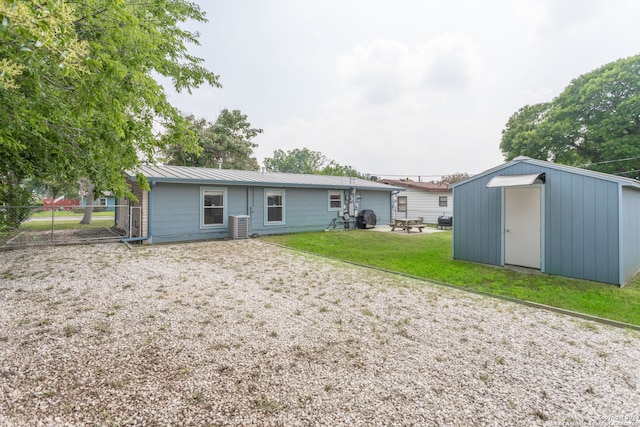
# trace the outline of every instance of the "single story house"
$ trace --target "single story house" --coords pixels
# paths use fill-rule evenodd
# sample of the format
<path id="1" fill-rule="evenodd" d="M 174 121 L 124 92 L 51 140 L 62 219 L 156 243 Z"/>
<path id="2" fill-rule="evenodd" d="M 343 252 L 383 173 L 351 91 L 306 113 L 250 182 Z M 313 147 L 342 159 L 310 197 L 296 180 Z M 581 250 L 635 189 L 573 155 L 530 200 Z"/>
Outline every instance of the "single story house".
<path id="1" fill-rule="evenodd" d="M 109 192 L 105 192 L 102 196 L 96 198 L 93 202 L 88 204 L 93 204 L 93 206 L 106 211 L 114 211 L 117 202 L 116 197 Z M 81 206 L 87 206 L 87 198 L 85 195 L 81 200 Z"/>
<path id="2" fill-rule="evenodd" d="M 524 157 L 518 158 L 453 185 L 455 227 L 453 231 L 453 258 L 501 266 L 512 265 L 538 269 L 546 273 L 624 286 L 640 269 L 640 181 Z"/>
<path id="3" fill-rule="evenodd" d="M 438 224 L 438 217 L 443 216 L 451 217 L 453 214 L 453 203 L 452 190 L 445 184 L 429 182 L 417 182 L 409 180 L 401 180 L 381 179 L 378 182 L 406 189 L 402 193 L 394 194 L 394 200 L 393 219 L 422 218 L 424 223 L 433 224 Z"/>
<path id="4" fill-rule="evenodd" d="M 130 185 L 138 200 L 120 208 L 129 211 L 120 213 L 118 227 L 130 231 L 131 239 L 154 243 L 223 238 L 245 238 L 251 235 L 278 234 L 328 229 L 332 226 L 339 229 L 356 227 L 356 218 L 362 210 L 374 211 L 378 223 L 390 223 L 392 215 L 392 193 L 401 189 L 372 181 L 349 177 L 248 171 L 172 166 L 142 166 L 138 170 L 125 173 Z M 150 191 L 144 191 L 136 182 L 136 172 L 145 176 L 150 185 Z"/>

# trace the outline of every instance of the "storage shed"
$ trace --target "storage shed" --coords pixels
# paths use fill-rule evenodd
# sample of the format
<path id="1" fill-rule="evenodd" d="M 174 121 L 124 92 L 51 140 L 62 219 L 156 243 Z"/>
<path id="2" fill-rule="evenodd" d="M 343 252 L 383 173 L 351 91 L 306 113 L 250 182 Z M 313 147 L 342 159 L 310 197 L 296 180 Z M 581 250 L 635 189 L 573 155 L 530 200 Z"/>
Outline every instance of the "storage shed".
<path id="1" fill-rule="evenodd" d="M 138 170 L 126 172 L 131 188 L 138 200 L 124 205 L 118 217 L 123 219 L 117 226 L 128 231 L 132 238 L 127 240 L 152 243 L 224 238 L 245 238 L 255 234 L 263 235 L 325 230 L 331 226 L 335 229 L 356 229 L 358 213 L 366 209 L 375 212 L 379 222 L 390 223 L 392 215 L 392 193 L 401 189 L 372 181 L 349 177 L 248 171 L 172 166 L 142 166 Z M 150 185 L 150 190 L 146 191 L 138 186 L 136 179 L 138 173 L 145 176 Z"/>
<path id="2" fill-rule="evenodd" d="M 640 181 L 524 157 L 518 158 L 453 185 L 454 211 L 453 258 L 501 266 L 514 265 L 537 269 L 545 273 L 619 285 L 627 283 L 640 269 Z"/>

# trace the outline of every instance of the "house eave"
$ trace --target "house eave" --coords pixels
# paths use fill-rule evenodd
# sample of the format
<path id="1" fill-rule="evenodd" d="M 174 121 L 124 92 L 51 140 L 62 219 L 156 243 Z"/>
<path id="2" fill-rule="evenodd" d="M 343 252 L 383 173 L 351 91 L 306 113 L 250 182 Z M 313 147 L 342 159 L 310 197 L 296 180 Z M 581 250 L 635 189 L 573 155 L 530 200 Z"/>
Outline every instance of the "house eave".
<path id="1" fill-rule="evenodd" d="M 572 173 L 593 178 L 617 183 L 622 186 L 635 188 L 640 190 L 640 182 L 632 179 L 595 171 L 588 170 L 575 167 L 542 160 L 534 159 L 524 156 L 520 156 L 510 161 L 485 171 L 479 174 L 454 184 L 449 187 L 454 188 L 466 183 L 492 174 L 500 171 L 518 163 L 524 163 L 550 169 Z"/>

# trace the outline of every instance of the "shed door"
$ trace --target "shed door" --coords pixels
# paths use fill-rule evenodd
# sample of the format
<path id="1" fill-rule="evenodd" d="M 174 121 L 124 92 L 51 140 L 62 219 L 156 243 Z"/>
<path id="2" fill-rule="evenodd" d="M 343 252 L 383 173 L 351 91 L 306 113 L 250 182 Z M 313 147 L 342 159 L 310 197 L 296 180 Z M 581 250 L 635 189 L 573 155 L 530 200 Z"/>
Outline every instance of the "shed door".
<path id="1" fill-rule="evenodd" d="M 541 191 L 539 187 L 516 187 L 512 188 L 505 188 L 505 216 L 504 253 L 505 264 L 521 266 L 540 269 L 541 265 L 540 259 L 541 231 Z"/>

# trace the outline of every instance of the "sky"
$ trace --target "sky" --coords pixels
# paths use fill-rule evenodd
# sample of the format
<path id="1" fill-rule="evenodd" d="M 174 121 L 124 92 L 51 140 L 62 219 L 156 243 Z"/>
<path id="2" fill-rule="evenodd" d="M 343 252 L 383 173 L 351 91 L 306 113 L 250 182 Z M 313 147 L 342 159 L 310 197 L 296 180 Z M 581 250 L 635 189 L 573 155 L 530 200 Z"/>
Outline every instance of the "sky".
<path id="1" fill-rule="evenodd" d="M 455 173 L 476 174 L 505 162 L 499 147 L 502 131 L 510 116 L 524 106 L 553 100 L 577 77 L 613 61 L 640 53 L 640 0 L 394 0 L 194 0 L 207 15 L 207 24 L 185 23 L 182 28 L 200 32 L 200 46 L 190 45 L 189 53 L 204 59 L 204 66 L 219 76 L 222 88 L 203 86 L 189 93 L 177 93 L 165 85 L 170 102 L 183 112 L 214 122 L 222 109 L 241 110 L 253 127 L 264 131 L 253 140 L 259 146 L 253 150 L 259 163 L 279 149 L 286 151 L 304 148 L 320 152 L 333 161 L 377 177 L 431 180 Z"/>

